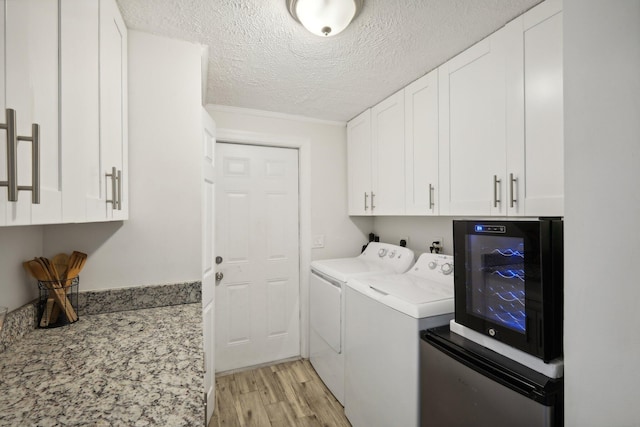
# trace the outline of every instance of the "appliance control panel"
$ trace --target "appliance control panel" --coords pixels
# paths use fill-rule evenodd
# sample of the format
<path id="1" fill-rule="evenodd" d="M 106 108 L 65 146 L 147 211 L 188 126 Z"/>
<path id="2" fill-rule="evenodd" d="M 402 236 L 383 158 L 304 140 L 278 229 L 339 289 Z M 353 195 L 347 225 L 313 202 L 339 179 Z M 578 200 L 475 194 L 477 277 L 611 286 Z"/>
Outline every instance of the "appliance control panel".
<path id="1" fill-rule="evenodd" d="M 418 276 L 430 279 L 436 279 L 440 281 L 444 280 L 449 281 L 453 281 L 453 269 L 454 263 L 453 256 L 449 255 L 430 253 L 425 253 L 420 256 L 411 270 L 411 273 Z"/>
<path id="2" fill-rule="evenodd" d="M 376 242 L 370 242 L 364 252 L 359 257 L 371 261 L 384 263 L 392 267 L 396 272 L 403 272 L 409 269 L 414 261 L 414 252 L 408 248 L 386 243 Z"/>
<path id="3" fill-rule="evenodd" d="M 502 225 L 488 225 L 476 224 L 474 227 L 475 232 L 482 233 L 498 233 L 505 234 L 506 232 L 506 226 Z"/>

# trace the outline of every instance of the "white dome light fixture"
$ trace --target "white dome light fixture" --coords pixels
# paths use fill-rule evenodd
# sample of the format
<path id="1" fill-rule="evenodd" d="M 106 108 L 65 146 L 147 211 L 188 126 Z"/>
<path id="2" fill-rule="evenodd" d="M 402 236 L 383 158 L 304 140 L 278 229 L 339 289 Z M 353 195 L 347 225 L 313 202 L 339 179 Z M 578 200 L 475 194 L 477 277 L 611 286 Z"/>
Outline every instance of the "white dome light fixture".
<path id="1" fill-rule="evenodd" d="M 343 31 L 358 14 L 362 8 L 363 0 L 286 0 L 288 9 L 291 15 L 309 31 L 314 34 L 325 37 L 333 36 Z"/>

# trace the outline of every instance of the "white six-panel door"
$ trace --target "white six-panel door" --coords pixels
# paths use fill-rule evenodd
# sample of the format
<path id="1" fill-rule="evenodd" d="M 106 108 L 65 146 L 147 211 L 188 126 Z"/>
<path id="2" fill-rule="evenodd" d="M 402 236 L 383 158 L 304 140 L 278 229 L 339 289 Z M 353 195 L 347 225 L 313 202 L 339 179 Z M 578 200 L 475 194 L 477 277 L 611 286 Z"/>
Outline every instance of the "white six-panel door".
<path id="1" fill-rule="evenodd" d="M 216 370 L 220 372 L 292 357 L 300 354 L 299 297 L 299 218 L 298 195 L 298 151 L 294 149 L 218 143 L 216 149 L 216 252 L 224 259 L 217 269 L 225 276 L 216 285 Z"/>
<path id="2" fill-rule="evenodd" d="M 205 360 L 205 378 L 204 382 L 207 406 L 206 419 L 208 424 L 215 406 L 215 288 L 216 282 L 215 275 L 216 271 L 214 262 L 215 254 L 214 248 L 215 238 L 215 124 L 204 108 L 202 114 L 203 129 L 202 196 L 202 296 L 203 318 L 203 337 Z"/>

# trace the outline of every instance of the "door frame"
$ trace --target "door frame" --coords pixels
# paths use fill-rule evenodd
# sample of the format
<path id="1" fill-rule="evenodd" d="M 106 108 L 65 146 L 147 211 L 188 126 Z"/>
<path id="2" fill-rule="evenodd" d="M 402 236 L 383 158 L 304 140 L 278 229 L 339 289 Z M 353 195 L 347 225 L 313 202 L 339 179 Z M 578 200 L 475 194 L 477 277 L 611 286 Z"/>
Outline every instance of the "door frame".
<path id="1" fill-rule="evenodd" d="M 299 278 L 300 334 L 300 353 L 303 358 L 309 358 L 309 275 L 304 273 L 310 271 L 311 255 L 311 200 L 310 196 L 311 180 L 310 170 L 311 162 L 310 152 L 311 148 L 311 142 L 308 138 L 257 132 L 241 131 L 219 127 L 216 131 L 216 143 L 228 143 L 283 148 L 293 148 L 298 150 L 299 164 Z"/>

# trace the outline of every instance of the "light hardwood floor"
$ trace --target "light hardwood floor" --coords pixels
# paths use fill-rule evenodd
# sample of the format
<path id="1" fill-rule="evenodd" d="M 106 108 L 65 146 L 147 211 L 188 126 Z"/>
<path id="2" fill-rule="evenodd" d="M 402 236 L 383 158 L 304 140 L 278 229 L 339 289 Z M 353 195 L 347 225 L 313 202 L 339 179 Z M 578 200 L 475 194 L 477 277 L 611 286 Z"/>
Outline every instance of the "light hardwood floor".
<path id="1" fill-rule="evenodd" d="M 275 427 L 304 426 L 350 427 L 343 408 L 322 382 L 308 360 L 302 359 L 216 377 L 216 408 L 208 427 L 244 426 Z"/>

